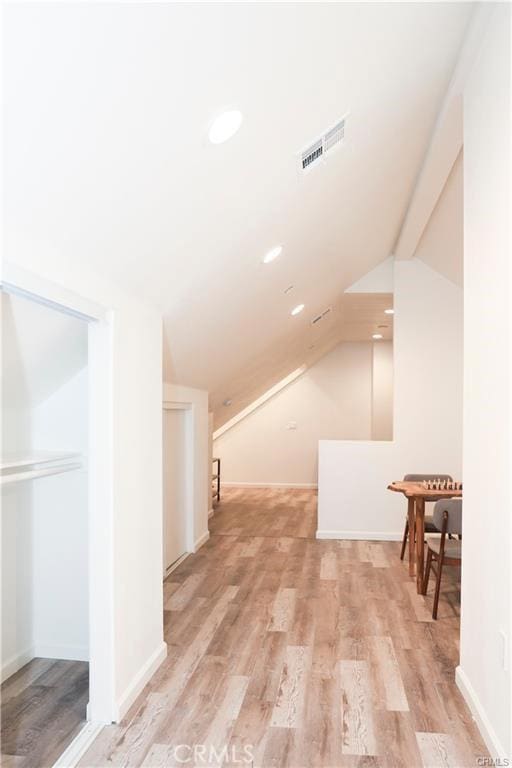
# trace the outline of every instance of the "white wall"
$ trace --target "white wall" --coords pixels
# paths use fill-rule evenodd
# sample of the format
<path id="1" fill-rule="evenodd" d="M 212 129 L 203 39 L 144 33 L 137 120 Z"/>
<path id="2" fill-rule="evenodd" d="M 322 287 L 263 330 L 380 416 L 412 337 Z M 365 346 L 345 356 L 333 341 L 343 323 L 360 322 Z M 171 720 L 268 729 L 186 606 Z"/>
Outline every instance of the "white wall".
<path id="1" fill-rule="evenodd" d="M 372 388 L 372 413 L 371 440 L 392 440 L 393 434 L 393 372 L 394 368 L 392 343 L 374 342 L 373 347 Z"/>
<path id="2" fill-rule="evenodd" d="M 480 53 L 469 78 L 464 95 L 464 283 L 465 287 L 464 406 L 464 495 L 461 643 L 458 681 L 479 722 L 494 757 L 510 757 L 511 745 L 510 615 L 511 407 L 510 345 L 511 341 L 510 196 L 511 153 L 510 68 L 511 9 L 509 4 L 501 4 L 494 9 Z"/>
<path id="3" fill-rule="evenodd" d="M 418 260 L 395 263 L 394 324 L 394 433 L 392 442 L 350 442 L 338 440 L 321 440 L 319 446 L 319 490 L 318 533 L 319 537 L 400 538 L 403 528 L 405 509 L 403 499 L 385 489 L 389 483 L 411 472 L 441 472 L 461 476 L 462 452 L 462 314 L 463 296 L 460 288 Z"/>
<path id="4" fill-rule="evenodd" d="M 32 513 L 32 483 L 8 484 L 1 490 L 2 510 L 2 563 L 1 638 L 1 679 L 5 680 L 33 657 L 34 638 L 33 627 L 33 549 L 34 543 Z"/>
<path id="5" fill-rule="evenodd" d="M 383 364 L 372 377 L 373 346 L 371 342 L 341 343 L 290 384 L 214 441 L 214 453 L 221 458 L 223 483 L 234 483 L 270 485 L 317 485 L 318 440 L 325 439 L 370 440 L 372 436 L 372 407 L 376 402 L 379 412 L 377 429 L 381 432 L 386 429 L 384 410 L 393 406 L 389 396 L 389 371 L 386 364 L 392 357 L 392 344 L 386 341 L 379 345 Z M 379 384 L 382 373 L 383 385 Z"/>
<path id="6" fill-rule="evenodd" d="M 33 410 L 33 449 L 78 452 L 83 456 L 83 468 L 62 474 L 39 479 L 32 482 L 33 546 L 33 613 L 34 655 L 40 657 L 87 660 L 89 656 L 88 549 L 88 369 L 84 368 Z"/>
<path id="7" fill-rule="evenodd" d="M 187 513 L 191 519 L 190 535 L 188 547 L 190 551 L 194 551 L 204 543 L 209 537 L 208 526 L 208 514 L 210 507 L 210 493 L 208 485 L 209 476 L 209 425 L 208 392 L 197 389 L 165 382 L 163 388 L 163 402 L 190 405 L 191 410 L 190 429 L 187 438 L 187 458 L 186 462 L 191 492 L 189 498 L 189 506 Z"/>

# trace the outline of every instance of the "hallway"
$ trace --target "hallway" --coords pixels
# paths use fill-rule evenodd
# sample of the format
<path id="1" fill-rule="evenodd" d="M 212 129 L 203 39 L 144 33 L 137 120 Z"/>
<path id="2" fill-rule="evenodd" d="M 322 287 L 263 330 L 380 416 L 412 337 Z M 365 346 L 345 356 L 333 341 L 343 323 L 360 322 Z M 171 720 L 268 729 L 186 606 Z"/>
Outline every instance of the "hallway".
<path id="1" fill-rule="evenodd" d="M 488 755 L 453 679 L 458 660 L 458 585 L 446 575 L 437 622 L 431 621 L 431 596 L 419 597 L 404 565 L 399 561 L 399 542 L 318 541 L 313 538 L 316 525 L 316 492 L 300 490 L 226 490 L 211 522 L 211 538 L 196 554 L 188 557 L 164 583 L 165 637 L 170 654 L 120 726 L 107 726 L 79 764 L 84 768 L 99 766 L 249 765 L 300 768 L 304 766 L 398 768 L 476 765 L 476 757 Z"/>

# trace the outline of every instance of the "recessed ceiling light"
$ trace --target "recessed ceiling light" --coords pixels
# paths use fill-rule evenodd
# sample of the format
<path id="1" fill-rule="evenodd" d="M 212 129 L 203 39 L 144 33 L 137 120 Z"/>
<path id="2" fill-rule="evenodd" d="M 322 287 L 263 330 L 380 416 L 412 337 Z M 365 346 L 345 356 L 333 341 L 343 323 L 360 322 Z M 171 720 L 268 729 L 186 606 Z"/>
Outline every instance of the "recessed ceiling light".
<path id="1" fill-rule="evenodd" d="M 231 399 L 227 399 L 223 401 L 223 405 L 226 407 L 230 406 L 232 404 L 232 400 Z"/>
<path id="2" fill-rule="evenodd" d="M 378 333 L 376 333 L 372 335 L 372 337 L 374 340 L 378 340 L 383 338 L 383 335 Z"/>
<path id="3" fill-rule="evenodd" d="M 283 249 L 281 245 L 279 245 L 274 247 L 264 255 L 263 260 L 263 264 L 267 264 L 271 262 L 277 258 L 281 253 Z"/>
<path id="4" fill-rule="evenodd" d="M 394 310 L 393 308 L 389 308 L 385 310 L 384 309 L 384 313 L 388 315 L 392 315 L 394 314 Z"/>
<path id="5" fill-rule="evenodd" d="M 240 128 L 243 118 L 242 113 L 237 110 L 231 110 L 224 112 L 215 119 L 211 125 L 208 134 L 210 142 L 214 144 L 219 144 L 224 142 L 231 138 Z"/>
<path id="6" fill-rule="evenodd" d="M 301 311 L 302 312 L 305 306 L 304 304 L 299 304 L 291 311 L 291 315 L 294 316 L 298 315 Z"/>

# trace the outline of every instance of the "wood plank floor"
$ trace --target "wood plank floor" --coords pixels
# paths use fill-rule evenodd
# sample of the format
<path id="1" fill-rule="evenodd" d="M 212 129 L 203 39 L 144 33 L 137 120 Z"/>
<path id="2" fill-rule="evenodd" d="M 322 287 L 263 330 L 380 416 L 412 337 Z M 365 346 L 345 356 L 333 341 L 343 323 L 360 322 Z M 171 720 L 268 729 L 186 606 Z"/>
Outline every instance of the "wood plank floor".
<path id="1" fill-rule="evenodd" d="M 398 542 L 314 541 L 316 499 L 314 491 L 226 490 L 211 524 L 211 540 L 170 575 L 165 584 L 165 635 L 170 655 L 121 724 L 105 728 L 79 764 L 84 768 L 115 766 L 245 765 L 281 767 L 363 768 L 475 767 L 477 757 L 488 754 L 454 682 L 454 669 L 458 662 L 459 597 L 456 576 L 445 580 L 437 622 L 431 621 L 431 596 L 420 597 L 399 558 Z"/>
<path id="2" fill-rule="evenodd" d="M 44 768 L 51 766 L 70 743 L 85 723 L 88 698 L 88 664 L 84 662 L 43 659 L 34 659 L 2 684 L 1 689 L 1 750 L 0 765 L 4 768 Z"/>

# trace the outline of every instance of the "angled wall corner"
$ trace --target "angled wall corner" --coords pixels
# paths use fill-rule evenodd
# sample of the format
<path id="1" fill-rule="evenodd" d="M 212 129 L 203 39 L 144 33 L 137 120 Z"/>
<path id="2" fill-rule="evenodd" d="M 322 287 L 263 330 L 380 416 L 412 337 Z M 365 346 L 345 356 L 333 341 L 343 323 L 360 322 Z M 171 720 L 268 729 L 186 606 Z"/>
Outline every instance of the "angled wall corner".
<path id="1" fill-rule="evenodd" d="M 418 244 L 414 256 L 459 286 L 463 285 L 463 249 L 464 245 L 463 228 L 463 152 L 461 151 L 456 160 Z"/>
<path id="2" fill-rule="evenodd" d="M 391 255 L 369 272 L 345 290 L 345 293 L 393 293 L 394 287 L 394 257 Z"/>

